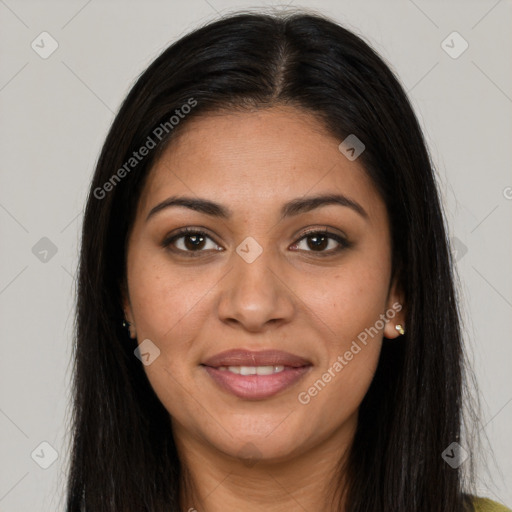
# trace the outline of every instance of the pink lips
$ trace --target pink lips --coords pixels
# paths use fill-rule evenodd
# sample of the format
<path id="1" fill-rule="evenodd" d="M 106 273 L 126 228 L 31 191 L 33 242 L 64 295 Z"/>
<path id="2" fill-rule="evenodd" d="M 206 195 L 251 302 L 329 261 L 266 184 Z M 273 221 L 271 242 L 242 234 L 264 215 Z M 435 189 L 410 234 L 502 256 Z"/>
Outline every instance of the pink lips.
<path id="1" fill-rule="evenodd" d="M 241 398 L 255 400 L 268 398 L 291 386 L 309 372 L 312 366 L 310 362 L 303 358 L 290 353 L 276 350 L 268 350 L 256 352 L 246 350 L 236 349 L 220 353 L 206 360 L 202 365 L 213 380 L 223 389 Z M 220 371 L 219 367 L 227 367 L 229 366 L 285 366 L 282 371 L 268 375 L 242 375 L 233 373 L 225 369 Z"/>
<path id="2" fill-rule="evenodd" d="M 235 349 L 219 353 L 208 359 L 203 364 L 210 367 L 229 366 L 260 366 L 279 365 L 293 367 L 298 367 L 310 365 L 311 363 L 305 359 L 296 355 L 287 352 L 275 350 L 267 350 L 255 352 L 241 349 Z"/>

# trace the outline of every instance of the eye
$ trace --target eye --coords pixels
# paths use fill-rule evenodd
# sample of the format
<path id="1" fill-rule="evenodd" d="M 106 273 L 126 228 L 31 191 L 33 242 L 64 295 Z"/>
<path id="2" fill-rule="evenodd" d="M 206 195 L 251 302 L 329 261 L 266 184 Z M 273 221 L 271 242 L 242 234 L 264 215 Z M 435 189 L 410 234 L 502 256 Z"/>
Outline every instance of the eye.
<path id="1" fill-rule="evenodd" d="M 316 252 L 323 256 L 327 256 L 341 251 L 346 248 L 350 247 L 350 243 L 342 236 L 325 230 L 319 230 L 315 231 L 311 231 L 307 233 L 291 246 L 293 248 L 298 248 L 307 252 Z M 331 247 L 329 250 L 325 250 L 329 245 L 331 243 Z M 302 248 L 299 247 L 302 242 L 304 242 Z"/>
<path id="2" fill-rule="evenodd" d="M 191 253 L 197 253 L 204 252 L 204 250 L 214 250 L 218 251 L 223 250 L 204 232 L 199 230 L 188 228 L 184 228 L 177 233 L 165 239 L 162 243 L 163 248 L 174 246 L 170 249 L 176 252 Z M 213 242 L 209 248 L 208 246 L 208 241 Z M 191 256 L 197 256 L 194 254 L 188 254 Z"/>
<path id="3" fill-rule="evenodd" d="M 220 251 L 224 250 L 217 245 L 208 234 L 198 229 L 188 228 L 183 228 L 173 235 L 165 239 L 162 243 L 163 248 L 170 247 L 171 250 L 178 253 L 184 253 L 190 256 L 200 256 L 200 253 L 209 250 Z M 290 247 L 308 252 L 315 252 L 322 256 L 328 256 L 339 252 L 351 245 L 342 235 L 325 230 L 309 231 Z M 329 245 L 335 245 L 328 250 Z M 210 247 L 207 246 L 210 241 Z M 303 247 L 299 247 L 302 243 Z"/>

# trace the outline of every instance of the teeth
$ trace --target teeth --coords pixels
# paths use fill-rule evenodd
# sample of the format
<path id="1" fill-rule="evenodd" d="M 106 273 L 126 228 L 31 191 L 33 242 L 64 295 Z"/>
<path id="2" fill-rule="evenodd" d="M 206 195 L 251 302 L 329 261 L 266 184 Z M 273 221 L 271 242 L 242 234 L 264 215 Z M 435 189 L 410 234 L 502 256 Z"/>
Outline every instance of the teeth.
<path id="1" fill-rule="evenodd" d="M 258 367 L 250 366 L 228 366 L 230 367 L 222 366 L 218 367 L 219 370 L 227 371 L 245 376 L 250 375 L 270 375 L 276 373 L 282 372 L 284 370 L 284 366 L 280 365 L 276 365 L 272 366 L 256 366 Z"/>

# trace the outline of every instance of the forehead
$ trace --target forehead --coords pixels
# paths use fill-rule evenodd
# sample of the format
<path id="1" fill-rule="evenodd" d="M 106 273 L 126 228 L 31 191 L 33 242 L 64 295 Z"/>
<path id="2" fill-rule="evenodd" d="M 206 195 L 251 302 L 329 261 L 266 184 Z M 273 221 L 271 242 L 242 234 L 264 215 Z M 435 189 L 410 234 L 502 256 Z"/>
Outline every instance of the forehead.
<path id="1" fill-rule="evenodd" d="M 358 160 L 350 161 L 337 149 L 341 141 L 329 132 L 318 118 L 306 112 L 290 107 L 275 107 L 270 109 L 241 112 L 219 112 L 202 115 L 188 121 L 153 166 L 141 196 L 140 208 L 145 213 L 157 202 L 179 193 L 201 196 L 228 203 L 235 209 L 256 205 L 260 207 L 277 209 L 287 199 L 303 196 L 309 193 L 339 193 L 356 196 L 358 201 L 366 204 L 370 214 L 372 209 L 379 215 L 383 205 L 371 180 Z"/>

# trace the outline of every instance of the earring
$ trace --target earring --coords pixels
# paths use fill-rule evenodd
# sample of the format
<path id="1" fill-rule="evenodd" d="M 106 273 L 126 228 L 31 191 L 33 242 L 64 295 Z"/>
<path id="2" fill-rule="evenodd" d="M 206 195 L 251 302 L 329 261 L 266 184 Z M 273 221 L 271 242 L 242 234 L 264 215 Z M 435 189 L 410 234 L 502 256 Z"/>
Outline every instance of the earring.
<path id="1" fill-rule="evenodd" d="M 395 329 L 401 334 L 399 335 L 404 335 L 405 333 L 405 331 L 402 325 L 401 324 L 397 324 L 395 327 Z"/>
<path id="2" fill-rule="evenodd" d="M 132 324 L 129 322 L 125 320 L 123 320 L 122 324 L 124 328 L 128 329 L 130 337 L 132 339 L 136 337 L 136 333 L 132 333 Z"/>

